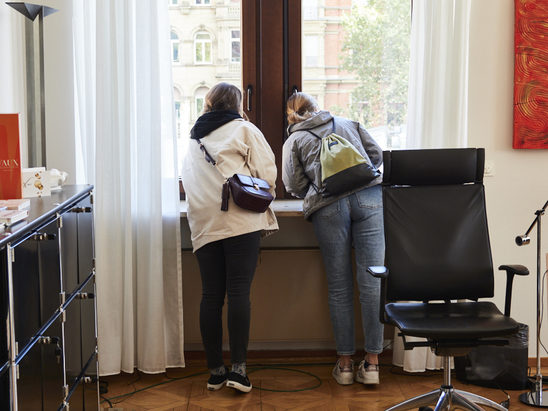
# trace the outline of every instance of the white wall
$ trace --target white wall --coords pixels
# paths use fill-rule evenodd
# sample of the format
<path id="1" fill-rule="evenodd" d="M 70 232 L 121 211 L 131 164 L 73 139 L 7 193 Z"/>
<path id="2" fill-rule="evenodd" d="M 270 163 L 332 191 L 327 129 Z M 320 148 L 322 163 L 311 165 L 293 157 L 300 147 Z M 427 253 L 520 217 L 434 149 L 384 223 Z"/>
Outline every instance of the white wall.
<path id="1" fill-rule="evenodd" d="M 46 0 L 39 3 L 59 10 L 44 19 L 44 68 L 46 107 L 47 169 L 55 168 L 69 172 L 68 183 L 74 183 L 75 168 L 74 117 L 72 39 L 72 0 Z M 22 145 L 21 150 L 23 166 L 27 166 L 27 149 L 25 107 L 26 102 L 25 87 L 25 71 L 24 62 L 25 44 L 23 39 L 26 17 L 2 2 L 0 8 L 0 55 L 8 57 L 0 65 L 0 113 L 18 112 L 22 114 L 21 123 Z M 33 23 L 37 26 L 38 20 Z"/>
<path id="2" fill-rule="evenodd" d="M 531 234 L 531 245 L 519 247 L 514 243 L 515 236 L 524 234 L 535 217 L 534 212 L 542 207 L 548 199 L 548 150 L 512 150 L 513 118 L 514 0 L 482 0 L 472 2 L 472 16 L 470 60 L 469 107 L 469 147 L 486 147 L 486 160 L 494 165 L 494 176 L 485 178 L 488 214 L 494 265 L 509 264 L 522 264 L 528 267 L 531 273 L 528 277 L 516 277 L 514 284 L 512 315 L 515 319 L 529 325 L 529 357 L 536 357 L 536 298 L 537 294 L 536 257 L 537 236 L 536 229 Z M 505 275 L 501 272 L 495 276 L 496 283 L 495 300 L 500 309 L 504 308 Z M 541 275 L 546 269 L 546 255 L 548 251 L 548 217 L 542 220 L 542 246 Z M 545 324 L 541 334 L 543 342 L 548 343 L 548 328 Z M 541 346 L 541 357 L 548 356 Z"/>
<path id="3" fill-rule="evenodd" d="M 75 158 L 75 144 L 74 91 L 72 29 L 72 0 L 46 0 L 39 3 L 57 9 L 57 12 L 48 16 L 44 20 L 44 59 L 46 107 L 47 169 L 54 168 L 68 172 L 67 184 L 74 184 L 76 171 Z"/>

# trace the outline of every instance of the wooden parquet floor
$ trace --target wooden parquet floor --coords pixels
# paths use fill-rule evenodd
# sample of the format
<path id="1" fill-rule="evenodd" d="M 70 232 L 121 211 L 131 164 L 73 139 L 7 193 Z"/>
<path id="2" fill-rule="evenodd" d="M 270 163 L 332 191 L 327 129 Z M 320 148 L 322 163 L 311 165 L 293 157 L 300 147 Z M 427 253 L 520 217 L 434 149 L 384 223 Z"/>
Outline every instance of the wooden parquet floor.
<path id="1" fill-rule="evenodd" d="M 102 394 L 101 405 L 103 410 L 128 411 L 152 410 L 156 411 L 253 410 L 275 411 L 286 410 L 342 411 L 347 410 L 383 410 L 408 398 L 437 389 L 442 381 L 441 371 L 429 371 L 412 375 L 404 373 L 400 368 L 390 365 L 390 357 L 381 358 L 380 378 L 382 383 L 377 386 L 366 386 L 356 383 L 349 386 L 339 386 L 331 376 L 333 357 L 273 358 L 249 359 L 248 373 L 254 388 L 249 394 L 243 394 L 226 387 L 218 391 L 206 390 L 207 373 L 204 359 L 187 359 L 187 368 L 170 369 L 167 373 L 153 375 L 140 373 L 101 377 L 101 385 L 108 388 L 108 392 Z M 456 388 L 479 394 L 499 403 L 507 398 L 505 393 L 497 389 L 492 389 L 461 383 L 453 377 L 453 384 Z M 514 391 L 506 390 L 510 397 L 510 410 L 526 410 L 539 409 L 520 403 L 518 395 L 526 390 Z"/>

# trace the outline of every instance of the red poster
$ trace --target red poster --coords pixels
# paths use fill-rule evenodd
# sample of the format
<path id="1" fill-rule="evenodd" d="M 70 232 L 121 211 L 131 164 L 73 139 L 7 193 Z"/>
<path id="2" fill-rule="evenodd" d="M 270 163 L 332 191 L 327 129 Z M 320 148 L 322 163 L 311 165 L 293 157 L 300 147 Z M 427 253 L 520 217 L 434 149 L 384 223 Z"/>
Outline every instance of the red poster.
<path id="1" fill-rule="evenodd" d="M 20 144 L 19 125 L 19 114 L 0 114 L 0 199 L 16 199 L 22 197 Z"/>
<path id="2" fill-rule="evenodd" d="M 513 148 L 546 149 L 548 148 L 548 43 L 548 0 L 515 0 L 515 28 L 514 39 L 515 55 L 514 78 L 514 121 Z"/>

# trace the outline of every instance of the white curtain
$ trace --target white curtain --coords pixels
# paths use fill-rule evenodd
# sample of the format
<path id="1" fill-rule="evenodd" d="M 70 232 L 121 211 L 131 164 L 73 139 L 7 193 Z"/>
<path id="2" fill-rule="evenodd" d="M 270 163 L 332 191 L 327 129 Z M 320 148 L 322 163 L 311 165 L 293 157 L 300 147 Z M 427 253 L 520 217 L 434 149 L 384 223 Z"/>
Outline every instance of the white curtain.
<path id="1" fill-rule="evenodd" d="M 413 0 L 408 108 L 407 148 L 417 148 L 465 147 L 467 143 L 468 68 L 470 0 Z"/>
<path id="2" fill-rule="evenodd" d="M 468 67 L 470 0 L 414 0 L 412 18 L 408 113 L 407 148 L 438 148 L 467 147 Z M 438 369 L 442 367 L 441 359 L 433 354 L 428 347 L 419 347 L 409 351 L 403 350 L 403 342 L 396 328 L 394 336 L 393 364 L 402 367 L 407 372 L 420 372 L 426 369 Z M 420 338 L 407 338 L 408 341 L 420 341 Z"/>
<path id="3" fill-rule="evenodd" d="M 99 358 L 101 375 L 117 374 L 121 371 L 133 372 L 135 368 L 150 373 L 164 372 L 167 367 L 184 367 L 183 341 L 180 224 L 177 173 L 177 159 L 172 93 L 168 6 L 167 2 L 152 0 L 78 0 L 73 4 L 76 129 L 77 145 L 81 151 L 81 166 L 77 173 L 95 184 L 95 221 Z"/>

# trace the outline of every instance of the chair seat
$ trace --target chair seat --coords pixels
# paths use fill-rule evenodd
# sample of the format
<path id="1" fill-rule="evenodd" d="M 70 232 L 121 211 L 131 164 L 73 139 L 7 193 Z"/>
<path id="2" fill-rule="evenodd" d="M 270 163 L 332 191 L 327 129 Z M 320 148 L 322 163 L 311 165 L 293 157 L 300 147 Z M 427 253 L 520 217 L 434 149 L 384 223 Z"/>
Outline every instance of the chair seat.
<path id="1" fill-rule="evenodd" d="M 437 340 L 449 339 L 447 340 L 473 339 L 502 336 L 515 333 L 518 329 L 518 323 L 511 318 L 503 315 L 492 302 L 459 302 L 457 303 L 388 303 L 385 307 L 385 312 L 389 321 L 400 329 L 403 335 L 422 337 Z"/>

